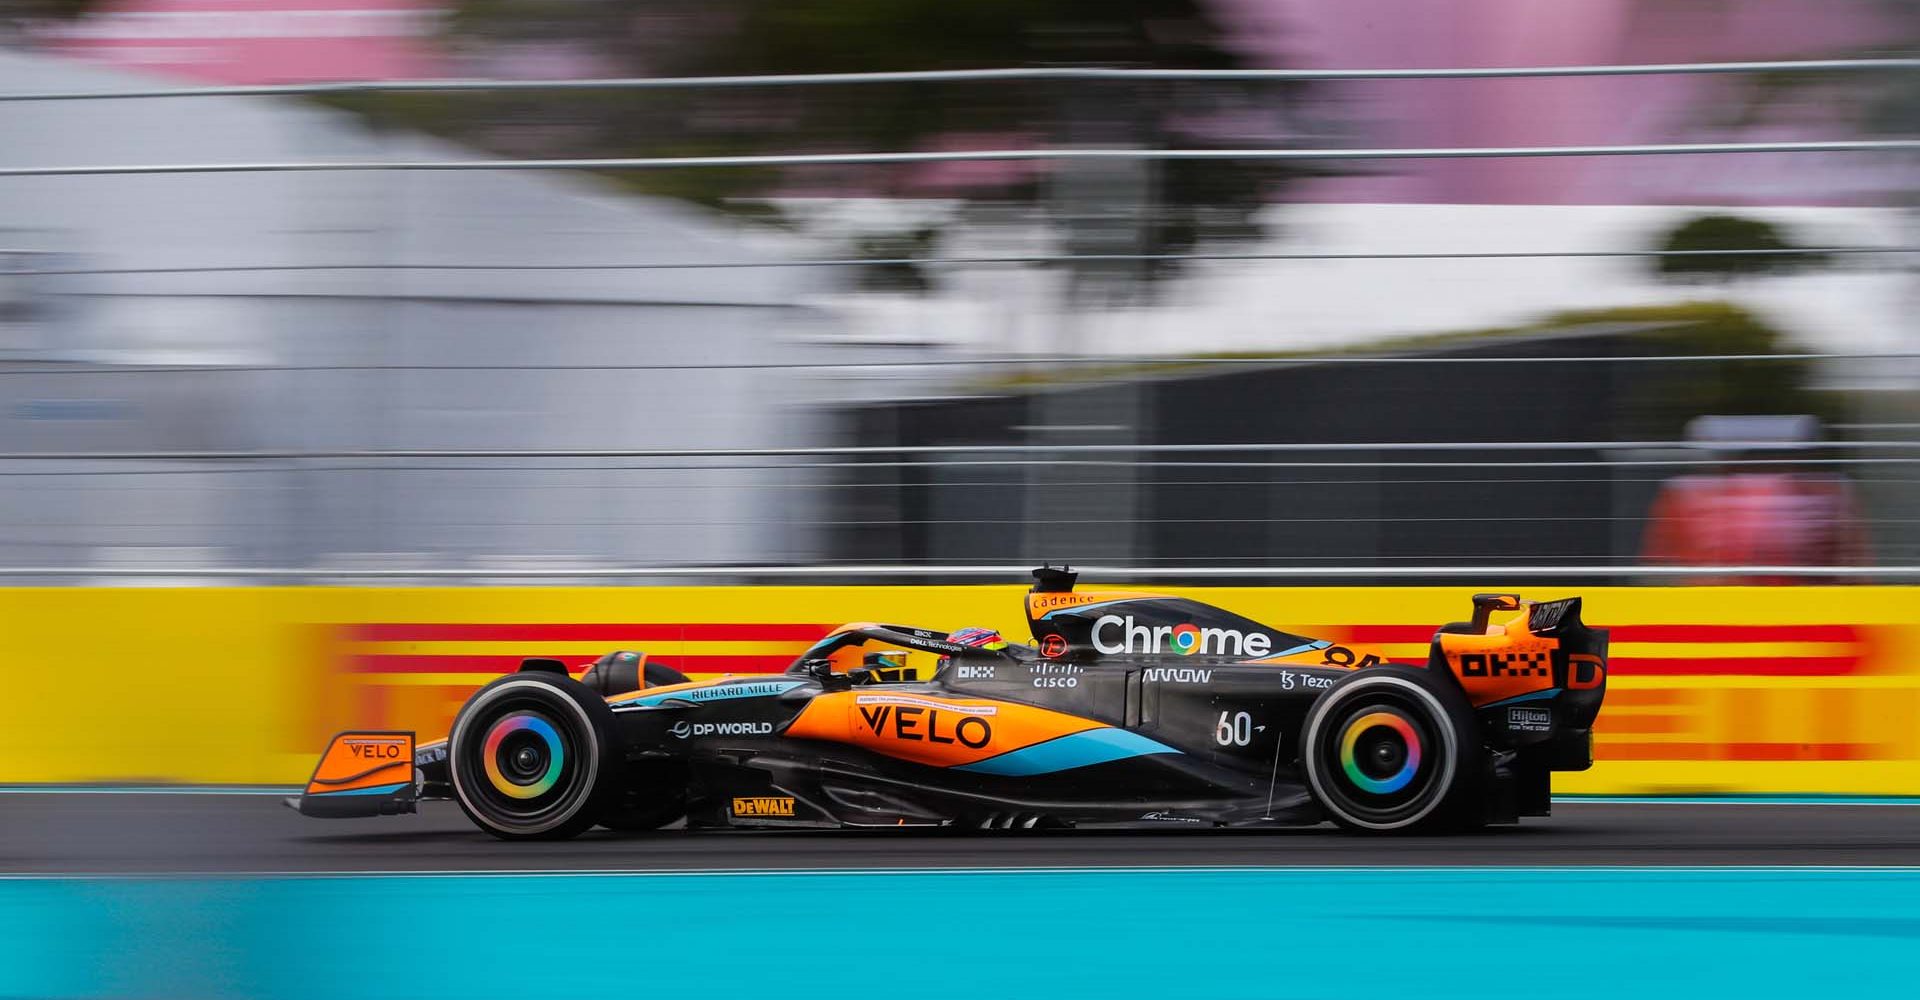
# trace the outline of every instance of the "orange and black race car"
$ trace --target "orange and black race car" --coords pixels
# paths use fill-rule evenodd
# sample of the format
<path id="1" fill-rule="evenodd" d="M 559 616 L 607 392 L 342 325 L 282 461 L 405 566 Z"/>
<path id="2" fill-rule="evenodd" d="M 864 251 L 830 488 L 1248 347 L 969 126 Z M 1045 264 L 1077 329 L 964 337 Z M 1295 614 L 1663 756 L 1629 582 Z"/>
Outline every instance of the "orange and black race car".
<path id="1" fill-rule="evenodd" d="M 597 824 L 618 830 L 654 829 L 684 819 L 690 828 L 915 826 L 1017 828 L 1294 826 L 1331 821 L 1349 829 L 1379 832 L 1458 829 L 1549 813 L 1549 772 L 1590 767 L 1592 728 L 1605 692 L 1607 632 L 1582 625 L 1579 598 L 1532 603 L 1510 594 L 1476 594 L 1472 620 L 1439 627 L 1425 664 L 1396 664 L 1364 648 L 1293 635 L 1191 599 L 1132 592 L 1076 592 L 1071 571 L 1041 568 L 1025 603 L 1034 643 L 1012 643 L 983 628 L 948 633 L 889 624 L 847 624 L 806 650 L 784 674 L 692 682 L 635 651 L 608 653 L 576 679 L 559 660 L 533 659 L 469 697 L 446 739 L 418 746 L 410 732 L 346 732 L 334 738 L 294 808 L 309 816 L 348 817 L 412 812 L 421 798 L 453 798 L 479 827 L 504 839 L 571 837 Z M 938 662 L 925 680 L 906 664 L 913 652 Z"/>

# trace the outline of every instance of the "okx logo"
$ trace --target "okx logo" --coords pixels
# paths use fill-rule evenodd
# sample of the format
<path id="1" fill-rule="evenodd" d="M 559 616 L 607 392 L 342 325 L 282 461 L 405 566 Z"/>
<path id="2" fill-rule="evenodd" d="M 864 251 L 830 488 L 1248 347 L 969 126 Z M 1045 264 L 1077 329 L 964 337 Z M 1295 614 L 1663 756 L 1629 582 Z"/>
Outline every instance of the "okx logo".
<path id="1" fill-rule="evenodd" d="M 1136 623 L 1133 616 L 1104 615 L 1095 621 L 1090 635 L 1096 651 L 1105 654 L 1138 653 L 1177 653 L 1183 655 L 1202 654 L 1255 657 L 1268 655 L 1272 649 L 1272 638 L 1261 632 L 1243 632 L 1235 629 L 1203 627 L 1190 623 L 1151 626 Z"/>

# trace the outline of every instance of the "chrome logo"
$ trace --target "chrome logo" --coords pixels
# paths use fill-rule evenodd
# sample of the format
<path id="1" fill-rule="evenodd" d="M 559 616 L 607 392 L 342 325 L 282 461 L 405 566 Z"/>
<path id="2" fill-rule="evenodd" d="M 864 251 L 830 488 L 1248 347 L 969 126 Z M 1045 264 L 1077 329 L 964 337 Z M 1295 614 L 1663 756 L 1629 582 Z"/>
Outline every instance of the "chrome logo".
<path id="1" fill-rule="evenodd" d="M 1174 651 L 1184 655 L 1191 655 L 1200 651 L 1203 645 L 1203 637 L 1199 628 L 1191 623 L 1183 623 L 1173 627 L 1169 639 Z"/>
<path id="2" fill-rule="evenodd" d="M 1198 625 L 1192 622 L 1173 624 L 1141 624 L 1130 614 L 1125 616 L 1103 615 L 1095 620 L 1090 630 L 1089 638 L 1094 649 L 1101 654 L 1170 653 L 1181 655 L 1205 654 L 1218 656 L 1265 657 L 1272 653 L 1273 637 L 1261 631 L 1244 632 L 1233 628 Z"/>
<path id="3" fill-rule="evenodd" d="M 528 799 L 537 797 L 551 790 L 557 782 L 564 765 L 564 751 L 558 733 L 546 719 L 526 713 L 515 713 L 498 720 L 487 733 L 482 754 L 485 772 L 495 789 L 511 798 Z M 528 782 L 522 783 L 511 778 L 501 769 L 500 751 L 503 744 L 516 733 L 531 733 L 546 745 L 546 766 L 536 777 L 530 773 Z M 530 741 L 515 741 L 525 745 L 520 752 L 533 751 L 537 756 L 537 750 Z"/>
<path id="4" fill-rule="evenodd" d="M 1340 761 L 1346 776 L 1360 789 L 1375 794 L 1391 794 L 1406 787 L 1417 772 L 1421 760 L 1422 750 L 1419 735 L 1407 720 L 1397 714 L 1377 711 L 1353 719 L 1343 732 L 1340 745 Z M 1384 778 L 1374 778 L 1362 770 L 1356 750 L 1362 736 L 1370 730 L 1383 727 L 1393 730 L 1403 743 L 1405 756 L 1397 772 Z"/>

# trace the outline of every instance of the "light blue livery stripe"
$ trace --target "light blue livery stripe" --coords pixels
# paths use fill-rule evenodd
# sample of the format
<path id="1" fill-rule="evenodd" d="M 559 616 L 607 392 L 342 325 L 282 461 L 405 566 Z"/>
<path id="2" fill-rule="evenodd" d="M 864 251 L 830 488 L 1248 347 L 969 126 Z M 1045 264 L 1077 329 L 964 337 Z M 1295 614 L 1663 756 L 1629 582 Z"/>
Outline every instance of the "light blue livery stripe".
<path id="1" fill-rule="evenodd" d="M 408 782 L 400 782 L 386 785 L 336 791 L 323 791 L 308 794 L 342 796 L 387 794 L 397 791 L 405 786 Z"/>
<path id="2" fill-rule="evenodd" d="M 1127 730 L 1105 727 L 1072 734 L 954 768 L 960 771 L 1007 776 L 1026 776 L 1051 773 L 1122 759 L 1153 754 L 1179 754 L 1179 750 Z"/>
<path id="3" fill-rule="evenodd" d="M 1265 658 L 1282 657 L 1315 650 L 1327 648 L 1333 644 L 1329 641 L 1323 640 L 1315 640 L 1287 649 L 1268 654 Z"/>
<path id="4" fill-rule="evenodd" d="M 807 683 L 803 680 L 782 679 L 770 681 L 755 681 L 688 689 L 641 697 L 631 700 L 612 703 L 613 708 L 653 707 L 671 701 L 681 701 L 699 703 L 753 697 L 767 697 L 781 694 Z"/>
<path id="5" fill-rule="evenodd" d="M 1478 706 L 1482 709 L 1498 707 L 1523 702 L 1555 698 L 1560 692 L 1560 688 L 1551 688 L 1544 690 L 1529 693 Z"/>

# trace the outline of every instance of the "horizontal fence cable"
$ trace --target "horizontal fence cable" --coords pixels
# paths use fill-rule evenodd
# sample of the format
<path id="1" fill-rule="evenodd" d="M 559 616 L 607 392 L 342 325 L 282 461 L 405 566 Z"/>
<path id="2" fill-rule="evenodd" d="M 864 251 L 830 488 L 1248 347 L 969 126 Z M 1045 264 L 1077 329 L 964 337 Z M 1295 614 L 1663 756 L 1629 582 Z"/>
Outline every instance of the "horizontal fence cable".
<path id="1" fill-rule="evenodd" d="M 499 170 L 512 171 L 702 169 L 829 165 L 877 165 L 993 161 L 1275 161 L 1449 159 L 1768 153 L 1920 152 L 1920 139 L 1791 141 L 1501 147 L 1140 149 L 1126 148 L 1071 148 L 976 150 L 542 159 L 281 161 L 16 167 L 0 168 L 0 177 L 27 177 L 348 171 L 440 171 Z"/>
<path id="2" fill-rule="evenodd" d="M 583 271 L 824 268 L 879 266 L 955 267 L 1016 264 L 1167 262 L 1194 261 L 1317 261 L 1496 260 L 1582 258 L 1794 257 L 1825 255 L 1890 255 L 1920 253 L 1920 246 L 1841 246 L 1778 248 L 1489 251 L 1390 252 L 1212 252 L 1112 254 L 1042 254 L 942 257 L 773 259 L 753 261 L 665 261 L 575 264 L 436 262 L 268 264 L 219 264 L 148 267 L 65 267 L 41 268 L 0 266 L 0 273 L 39 276 L 128 276 L 188 274 L 423 271 Z"/>
<path id="3" fill-rule="evenodd" d="M 683 90 L 709 88 L 792 87 L 937 83 L 1117 81 L 1218 82 L 1229 83 L 1335 81 L 1542 78 L 1771 73 L 1885 72 L 1920 69 L 1920 58 L 1812 60 L 1462 68 L 1328 69 L 1294 68 L 1204 69 L 1073 67 L 1015 67 L 951 70 L 634 78 L 579 78 L 539 80 L 427 79 L 288 84 L 0 93 L 0 102 L 67 101 L 212 97 L 342 95 L 393 92 L 432 93 L 577 91 L 582 90 Z"/>
<path id="4" fill-rule="evenodd" d="M 0 567 L 0 577 L 199 577 L 219 579 L 264 579 L 294 577 L 357 579 L 430 578 L 547 578 L 824 577 L 899 578 L 937 576 L 999 579 L 1011 583 L 1025 581 L 1032 565 L 817 565 L 611 567 L 383 568 L 379 569 L 182 567 L 85 568 L 29 566 Z M 1858 578 L 1920 576 L 1920 565 L 1850 566 L 1735 565 L 1693 566 L 1496 565 L 1476 566 L 1243 566 L 1097 566 L 1075 567 L 1082 577 L 1116 578 L 1159 578 L 1474 577 L 1579 577 L 1598 578 L 1740 576 Z"/>
<path id="5" fill-rule="evenodd" d="M 593 469 L 603 472 L 799 472 L 823 470 L 855 470 L 1000 468 L 1191 469 L 1314 469 L 1337 470 L 1419 469 L 1432 470 L 1479 469 L 1587 469 L 1697 467 L 1832 467 L 1920 465 L 1920 456 L 1900 458 L 1830 458 L 1746 459 L 1717 456 L 1694 458 L 1478 461 L 1411 461 L 1368 459 L 1345 461 L 1149 461 L 1004 458 L 979 460 L 904 461 L 879 459 L 801 464 L 654 465 L 547 466 L 471 466 L 311 465 L 303 463 L 295 466 L 218 467 L 195 469 L 110 469 L 30 470 L 7 468 L 0 459 L 0 477 L 19 476 L 210 475 L 254 471 L 375 471 L 393 474 L 413 473 L 521 471 L 531 473 Z M 948 488 L 952 484 L 927 484 L 934 488 Z M 1160 485 L 1183 485 L 1184 479 Z"/>
<path id="6" fill-rule="evenodd" d="M 1706 442 L 1661 440 L 1627 441 L 1260 442 L 1226 443 L 848 445 L 748 448 L 541 449 L 427 449 L 95 451 L 0 452 L 0 461 L 182 460 L 201 461 L 265 460 L 383 460 L 486 459 L 502 460 L 651 458 L 660 459 L 755 458 L 828 456 L 1129 454 L 1136 453 L 1197 454 L 1416 451 L 1568 451 L 1678 449 L 1732 451 L 1757 450 L 1817 450 L 1834 447 L 1873 450 L 1920 450 L 1920 440 L 1821 442 L 1770 440 L 1733 440 Z"/>
<path id="7" fill-rule="evenodd" d="M 1108 355 L 914 359 L 893 361 L 546 364 L 208 364 L 106 364 L 91 362 L 48 361 L 21 367 L 0 367 L 0 376 L 204 373 L 432 372 L 496 371 L 531 372 L 628 371 L 721 371 L 740 370 L 807 371 L 929 369 L 979 367 L 1047 367 L 1092 366 L 1169 368 L 1203 366 L 1358 364 L 1458 365 L 1462 364 L 1696 363 L 1842 361 L 1882 362 L 1920 359 L 1920 352 L 1813 353 L 1537 356 L 1307 355 L 1263 355 L 1195 357 L 1164 355 Z M 1584 331 L 1595 335 L 1620 331 L 1596 329 Z M 1630 324 L 1651 329 L 1671 324 Z"/>

